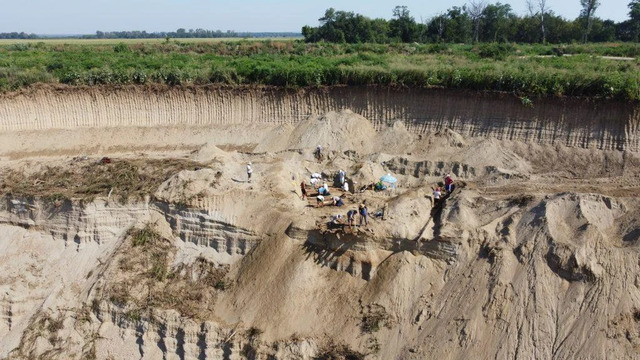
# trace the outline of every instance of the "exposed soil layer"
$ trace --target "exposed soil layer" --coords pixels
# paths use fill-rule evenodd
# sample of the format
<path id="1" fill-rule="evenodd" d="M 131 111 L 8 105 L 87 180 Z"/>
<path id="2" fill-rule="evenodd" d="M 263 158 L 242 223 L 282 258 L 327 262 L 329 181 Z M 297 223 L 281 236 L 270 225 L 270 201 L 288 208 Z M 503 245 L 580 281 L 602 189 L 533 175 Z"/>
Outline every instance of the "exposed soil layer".
<path id="1" fill-rule="evenodd" d="M 268 87 L 194 87 L 182 88 L 125 86 L 121 87 L 60 87 L 43 86 L 3 95 L 0 101 L 0 131 L 67 129 L 82 127 L 165 126 L 252 124 L 281 124 L 292 123 L 334 110 L 349 109 L 367 118 L 378 130 L 397 120 L 402 120 L 409 131 L 420 134 L 451 129 L 465 136 L 503 139 L 601 149 L 640 150 L 640 111 L 636 105 L 618 101 L 569 98 L 533 98 L 531 104 L 511 94 L 433 89 L 408 89 L 369 87 L 328 87 L 293 90 Z"/>

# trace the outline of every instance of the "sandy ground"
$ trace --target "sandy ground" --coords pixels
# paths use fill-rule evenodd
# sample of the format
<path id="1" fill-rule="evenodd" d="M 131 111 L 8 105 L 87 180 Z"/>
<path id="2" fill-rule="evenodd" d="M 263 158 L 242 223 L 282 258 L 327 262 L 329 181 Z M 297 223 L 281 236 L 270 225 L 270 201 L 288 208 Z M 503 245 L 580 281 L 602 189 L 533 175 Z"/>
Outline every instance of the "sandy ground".
<path id="1" fill-rule="evenodd" d="M 89 163 L 109 155 L 115 168 L 124 159 L 190 159 L 201 165 L 172 175 L 144 199 L 122 203 L 102 194 L 87 204 L 71 199 L 57 204 L 15 195 L 6 186 L 0 214 L 0 358 L 185 358 L 192 359 L 289 358 L 452 359 L 481 358 L 640 358 L 640 265 L 638 261 L 640 190 L 640 155 L 631 151 L 601 150 L 464 136 L 450 129 L 418 134 L 399 122 L 378 131 L 372 122 L 349 111 L 330 112 L 295 124 L 188 126 L 7 132 L 0 134 L 0 179 L 11 170 L 38 177 L 48 166 L 74 170 L 74 157 L 86 155 Z M 345 206 L 318 206 L 309 182 L 311 173 L 321 173 L 333 195 L 342 195 Z M 352 227 L 331 223 L 331 216 L 345 214 L 365 201 L 371 215 L 369 225 Z M 456 190 L 435 206 L 431 194 L 447 173 L 455 179 Z M 360 188 L 376 182 L 385 173 L 398 178 L 397 188 L 378 192 Z M 150 229 L 158 238 L 139 246 L 134 244 L 139 233 L 130 229 Z M 347 192 L 338 189 L 337 171 L 344 170 L 351 189 Z M 306 181 L 310 198 L 302 200 L 299 182 Z M 314 159 L 313 149 L 323 147 L 323 160 Z M 252 181 L 247 181 L 246 164 L 252 162 Z"/>

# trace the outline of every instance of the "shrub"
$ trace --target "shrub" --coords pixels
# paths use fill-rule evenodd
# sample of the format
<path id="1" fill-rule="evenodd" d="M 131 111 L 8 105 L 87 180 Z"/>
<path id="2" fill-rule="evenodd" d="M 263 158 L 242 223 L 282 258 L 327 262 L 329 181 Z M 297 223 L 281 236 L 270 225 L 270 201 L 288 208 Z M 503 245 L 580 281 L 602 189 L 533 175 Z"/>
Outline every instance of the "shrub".
<path id="1" fill-rule="evenodd" d="M 114 46 L 113 50 L 117 53 L 128 52 L 130 51 L 130 49 L 128 45 L 124 43 L 118 43 L 118 44 Z"/>
<path id="2" fill-rule="evenodd" d="M 504 60 L 506 57 L 515 53 L 515 48 L 512 44 L 498 43 L 485 43 L 478 46 L 477 54 L 482 58 L 492 58 L 498 60 Z"/>
<path id="3" fill-rule="evenodd" d="M 59 81 L 62 83 L 70 85 L 79 85 L 83 83 L 83 79 L 81 74 L 77 71 L 67 71 L 69 72 L 65 72 L 60 78 Z"/>
<path id="4" fill-rule="evenodd" d="M 141 246 L 153 245 L 160 239 L 160 235 L 148 225 L 141 229 L 134 229 L 130 231 L 129 235 L 132 240 L 132 244 L 134 247 Z"/>
<path id="5" fill-rule="evenodd" d="M 28 43 L 15 43 L 17 44 L 12 44 L 7 46 L 7 50 L 12 51 L 25 51 L 29 50 L 30 47 Z"/>

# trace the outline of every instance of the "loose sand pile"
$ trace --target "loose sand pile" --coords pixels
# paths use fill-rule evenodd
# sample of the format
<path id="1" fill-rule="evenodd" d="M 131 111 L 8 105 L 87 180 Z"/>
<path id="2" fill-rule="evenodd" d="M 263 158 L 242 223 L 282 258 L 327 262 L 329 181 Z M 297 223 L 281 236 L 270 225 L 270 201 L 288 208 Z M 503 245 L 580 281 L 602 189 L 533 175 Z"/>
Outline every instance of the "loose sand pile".
<path id="1" fill-rule="evenodd" d="M 256 148 L 257 152 L 269 151 L 274 152 L 289 149 L 315 149 L 318 145 L 329 151 L 343 152 L 349 150 L 364 154 L 372 152 L 376 133 L 375 129 L 370 121 L 348 110 L 337 112 L 330 112 L 324 115 L 312 118 L 299 122 L 296 126 L 284 125 L 278 127 L 270 133 L 269 142 Z"/>

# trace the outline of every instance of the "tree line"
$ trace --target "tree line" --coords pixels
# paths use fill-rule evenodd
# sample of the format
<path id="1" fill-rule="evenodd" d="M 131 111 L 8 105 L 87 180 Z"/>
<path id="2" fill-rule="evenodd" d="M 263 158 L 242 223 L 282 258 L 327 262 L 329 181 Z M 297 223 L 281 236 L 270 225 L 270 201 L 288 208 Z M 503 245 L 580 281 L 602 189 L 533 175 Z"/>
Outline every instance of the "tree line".
<path id="1" fill-rule="evenodd" d="M 186 38 L 263 38 L 267 37 L 271 38 L 280 37 L 297 37 L 301 34 L 292 32 L 237 32 L 229 30 L 225 31 L 218 30 L 190 29 L 188 30 L 181 28 L 173 32 L 158 32 L 136 31 L 97 31 L 96 34 L 84 35 L 74 35 L 64 36 L 64 38 L 103 39 L 139 39 Z M 34 34 L 30 34 L 23 32 L 13 32 L 9 33 L 0 33 L 0 39 L 41 39 L 52 38 L 49 36 L 41 36 Z"/>
<path id="2" fill-rule="evenodd" d="M 241 37 L 243 35 L 230 30 L 224 31 L 218 30 L 190 29 L 188 30 L 181 28 L 173 32 L 157 32 L 135 31 L 113 31 L 109 32 L 101 31 L 97 31 L 95 35 L 86 35 L 82 38 L 114 39 L 143 39 L 164 38 L 168 37 L 173 38 L 226 38 Z"/>
<path id="3" fill-rule="evenodd" d="M 17 33 L 19 32 L 12 32 L 8 33 L 0 33 L 0 39 L 35 39 L 39 37 L 35 34 L 30 34 L 23 32 Z"/>
<path id="4" fill-rule="evenodd" d="M 545 0 L 526 0 L 527 12 L 524 16 L 516 15 L 509 4 L 496 3 L 490 4 L 483 0 L 473 0 L 462 6 L 455 6 L 423 22 L 417 22 L 410 12 L 407 6 L 395 6 L 390 20 L 378 18 L 374 19 L 353 12 L 337 11 L 330 7 L 319 20 L 320 25 L 316 27 L 304 26 L 301 31 L 306 42 L 314 42 L 323 41 L 339 43 L 389 43 L 398 42 L 443 43 L 502 42 L 533 43 L 609 42 L 615 41 L 638 42 L 640 35 L 640 0 L 633 0 L 628 4 L 629 20 L 618 22 L 598 18 L 595 14 L 600 4 L 600 0 L 580 0 L 581 10 L 580 15 L 574 20 L 566 19 L 554 13 Z"/>

